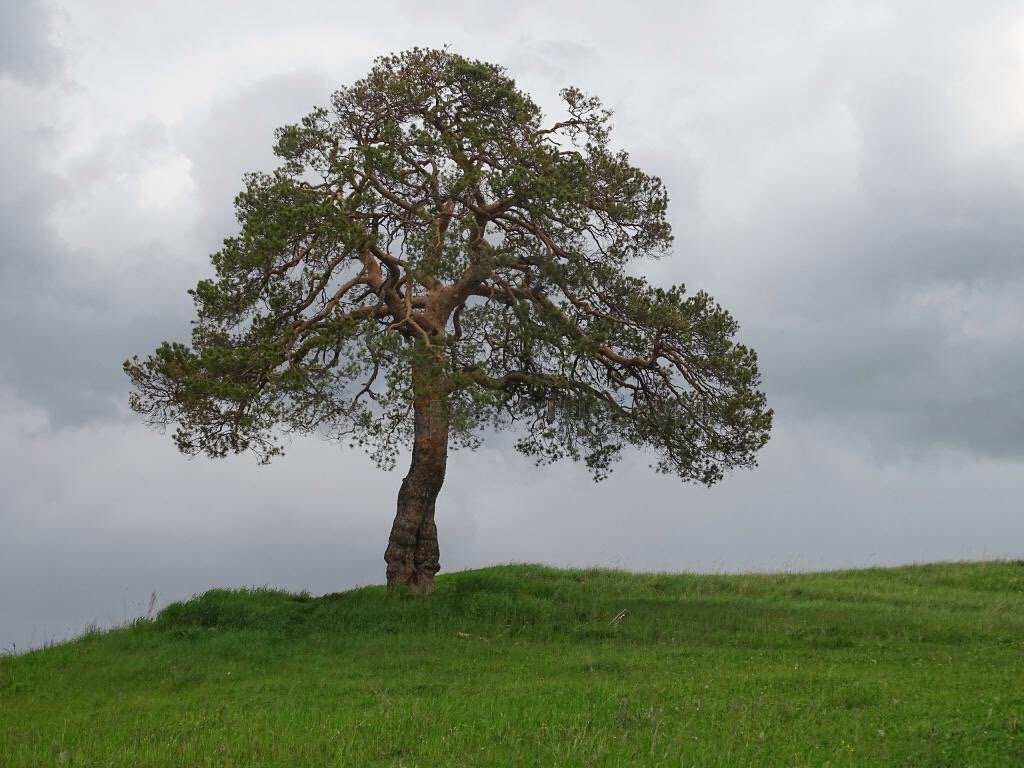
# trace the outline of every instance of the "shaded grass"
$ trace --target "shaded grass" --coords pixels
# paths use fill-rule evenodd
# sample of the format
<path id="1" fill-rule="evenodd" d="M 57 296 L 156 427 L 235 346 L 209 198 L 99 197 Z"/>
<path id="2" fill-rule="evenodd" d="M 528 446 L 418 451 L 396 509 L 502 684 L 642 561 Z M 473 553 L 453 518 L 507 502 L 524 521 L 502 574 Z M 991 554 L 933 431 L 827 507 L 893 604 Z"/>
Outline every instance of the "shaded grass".
<path id="1" fill-rule="evenodd" d="M 270 590 L 213 591 L 163 610 L 156 619 L 26 655 L 0 659 L 0 766 L 434 766 L 526 765 L 819 766 L 1004 766 L 1024 764 L 1024 566 L 1014 563 L 949 564 L 815 574 L 730 576 L 663 575 L 509 565 L 442 576 L 429 600 L 372 587 L 316 598 Z"/>

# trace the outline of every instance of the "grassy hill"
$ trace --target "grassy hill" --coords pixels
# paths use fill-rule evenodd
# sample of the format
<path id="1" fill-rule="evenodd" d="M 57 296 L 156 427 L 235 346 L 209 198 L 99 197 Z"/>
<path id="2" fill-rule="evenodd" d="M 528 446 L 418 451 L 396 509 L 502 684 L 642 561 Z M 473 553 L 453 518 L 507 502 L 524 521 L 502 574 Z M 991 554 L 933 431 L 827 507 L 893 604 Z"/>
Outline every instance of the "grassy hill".
<path id="1" fill-rule="evenodd" d="M 430 599 L 369 588 L 317 598 L 268 590 L 214 591 L 167 608 L 154 620 L 0 661 L 0 767 L 45 766 L 683 766 L 1024 766 L 1024 564 L 1002 563 L 935 565 L 816 574 L 729 576 L 653 575 L 512 565 L 445 575 Z"/>

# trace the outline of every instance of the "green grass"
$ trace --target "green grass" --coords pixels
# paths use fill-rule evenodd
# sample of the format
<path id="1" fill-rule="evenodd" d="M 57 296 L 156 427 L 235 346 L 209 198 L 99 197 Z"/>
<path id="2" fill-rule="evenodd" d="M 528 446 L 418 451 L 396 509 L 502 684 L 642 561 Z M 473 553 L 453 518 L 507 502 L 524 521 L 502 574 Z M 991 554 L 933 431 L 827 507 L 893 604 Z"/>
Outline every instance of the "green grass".
<path id="1" fill-rule="evenodd" d="M 524 566 L 497 567 L 442 576 L 436 594 L 426 599 L 373 587 L 317 598 L 268 590 L 214 591 L 165 609 L 156 619 L 28 654 L 0 659 L 0 766 L 524 766 L 1009 766 L 1024 765 L 1024 564 L 998 563 L 937 565 L 815 574 L 730 576 L 648 575 Z"/>

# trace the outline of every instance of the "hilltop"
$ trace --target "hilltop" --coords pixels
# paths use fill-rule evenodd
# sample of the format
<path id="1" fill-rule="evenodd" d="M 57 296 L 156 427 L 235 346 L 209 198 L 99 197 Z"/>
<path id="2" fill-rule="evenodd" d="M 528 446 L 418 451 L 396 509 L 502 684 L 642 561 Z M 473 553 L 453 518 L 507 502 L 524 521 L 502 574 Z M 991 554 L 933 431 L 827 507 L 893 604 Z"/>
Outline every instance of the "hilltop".
<path id="1" fill-rule="evenodd" d="M 269 590 L 211 591 L 133 625 L 20 656 L 0 658 L 0 766 L 514 766 L 1004 766 L 1024 764 L 1024 564 L 995 562 L 804 574 L 729 576 L 668 575 L 510 565 L 443 575 L 429 599 L 371 587 L 320 597 Z"/>

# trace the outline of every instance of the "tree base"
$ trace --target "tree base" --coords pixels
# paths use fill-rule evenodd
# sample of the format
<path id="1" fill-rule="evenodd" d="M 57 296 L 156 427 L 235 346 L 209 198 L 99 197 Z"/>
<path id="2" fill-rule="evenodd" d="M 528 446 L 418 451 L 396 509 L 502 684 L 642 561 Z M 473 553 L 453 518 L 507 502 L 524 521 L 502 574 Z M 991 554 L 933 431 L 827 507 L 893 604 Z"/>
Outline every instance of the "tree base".
<path id="1" fill-rule="evenodd" d="M 434 576 L 428 573 L 413 573 L 407 576 L 396 576 L 394 579 L 389 576 L 387 586 L 390 592 L 397 589 L 406 588 L 417 594 L 428 595 L 432 593 L 435 589 Z"/>
<path id="2" fill-rule="evenodd" d="M 388 589 L 404 586 L 419 594 L 427 595 L 435 590 L 434 576 L 440 569 L 435 525 L 432 520 L 421 526 L 417 538 L 412 546 L 403 543 L 400 527 L 396 523 L 397 535 L 394 531 L 385 555 L 387 580 Z"/>

